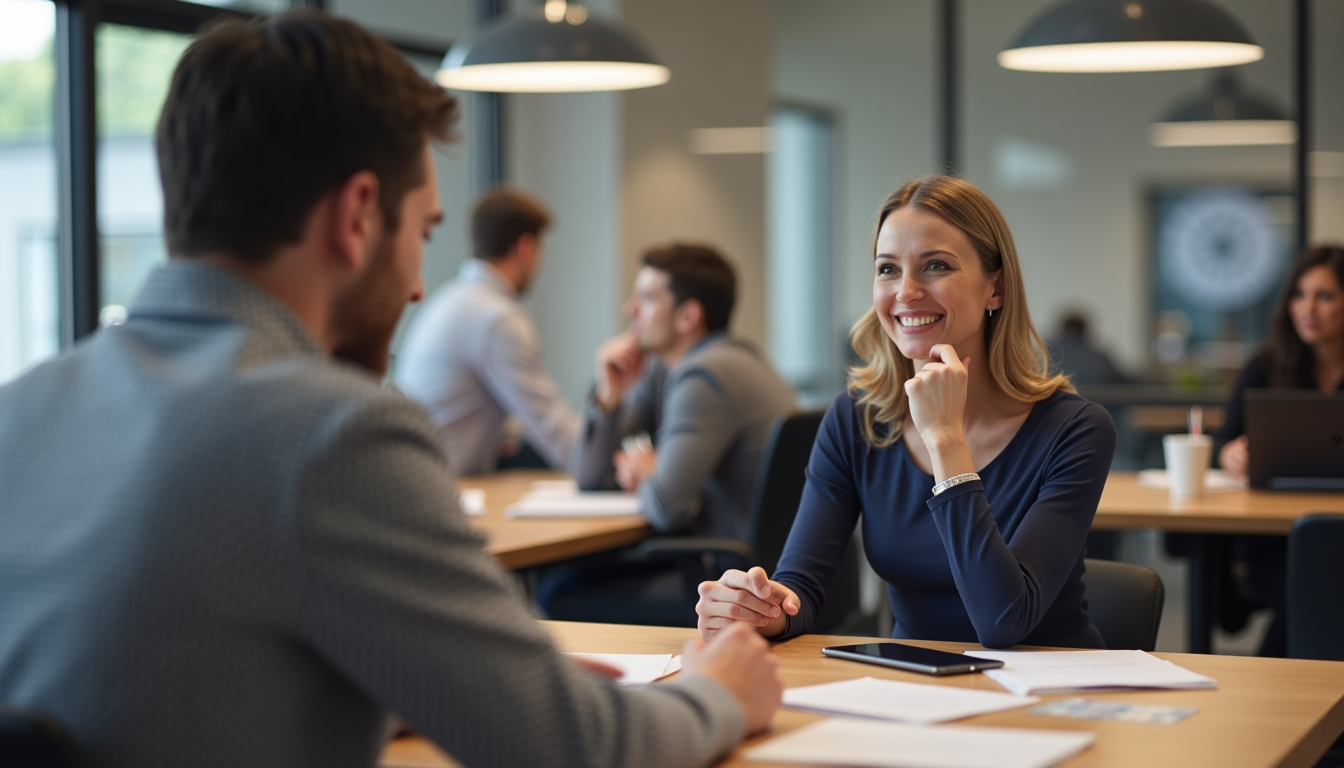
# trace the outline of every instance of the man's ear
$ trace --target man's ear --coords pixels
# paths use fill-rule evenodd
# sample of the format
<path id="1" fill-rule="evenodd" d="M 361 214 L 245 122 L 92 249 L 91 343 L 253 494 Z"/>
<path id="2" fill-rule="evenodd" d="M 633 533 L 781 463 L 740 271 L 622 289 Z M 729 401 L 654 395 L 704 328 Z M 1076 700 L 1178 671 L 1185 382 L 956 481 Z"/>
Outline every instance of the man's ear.
<path id="1" fill-rule="evenodd" d="M 697 299 L 688 299 L 674 309 L 674 317 L 673 321 L 675 330 L 681 335 L 688 335 L 703 326 L 705 314 L 703 305 Z"/>
<path id="2" fill-rule="evenodd" d="M 534 256 L 537 245 L 537 237 L 529 233 L 523 233 L 518 237 L 510 251 L 510 257 L 521 255 L 529 257 Z"/>
<path id="3" fill-rule="evenodd" d="M 334 253 L 342 265 L 354 271 L 361 271 L 378 238 L 384 225 L 381 209 L 379 205 L 380 181 L 376 175 L 369 171 L 359 171 L 351 176 L 335 190 L 332 202 L 331 237 Z"/>

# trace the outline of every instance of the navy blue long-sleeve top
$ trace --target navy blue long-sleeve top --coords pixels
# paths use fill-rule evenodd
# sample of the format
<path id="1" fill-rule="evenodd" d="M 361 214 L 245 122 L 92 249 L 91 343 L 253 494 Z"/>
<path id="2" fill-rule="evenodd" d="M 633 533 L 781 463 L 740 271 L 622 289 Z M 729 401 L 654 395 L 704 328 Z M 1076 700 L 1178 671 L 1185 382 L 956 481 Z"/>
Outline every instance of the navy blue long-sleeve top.
<path id="1" fill-rule="evenodd" d="M 897 638 L 974 642 L 996 649 L 1022 644 L 1104 649 L 1102 638 L 1088 618 L 1083 574 L 1086 538 L 1109 471 L 1117 440 L 1114 425 L 1104 408 L 1060 390 L 1034 406 L 1017 433 L 999 455 L 978 472 L 982 480 L 960 484 L 935 497 L 931 491 L 935 479 L 916 467 L 902 439 L 883 450 L 867 445 L 851 394 L 838 395 L 825 415 L 809 460 L 806 483 L 798 514 L 773 578 L 798 593 L 800 612 L 790 619 L 785 637 L 806 633 L 818 616 L 856 522 L 861 518 L 865 552 L 873 568 L 887 582 Z"/>

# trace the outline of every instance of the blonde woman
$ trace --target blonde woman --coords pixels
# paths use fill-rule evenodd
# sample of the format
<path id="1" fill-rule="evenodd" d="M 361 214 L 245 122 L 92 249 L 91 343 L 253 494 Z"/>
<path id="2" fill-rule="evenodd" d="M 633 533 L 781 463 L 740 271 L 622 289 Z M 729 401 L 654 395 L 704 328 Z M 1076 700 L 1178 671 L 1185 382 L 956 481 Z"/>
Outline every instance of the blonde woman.
<path id="1" fill-rule="evenodd" d="M 988 197 L 964 180 L 939 176 L 910 181 L 888 197 L 880 210 L 873 251 L 873 307 L 852 329 L 852 344 L 865 363 L 850 370 L 849 388 L 830 405 L 812 452 L 799 512 L 773 579 L 759 567 L 701 584 L 697 610 L 700 633 L 707 638 L 737 622 L 751 623 L 765 637 L 782 638 L 807 632 L 817 616 L 855 524 L 862 521 L 867 559 L 887 583 L 897 638 L 978 642 L 990 648 L 1025 644 L 1101 648 L 1104 642 L 1087 616 L 1083 573 L 1084 545 L 1115 449 L 1115 428 L 1105 410 L 1074 395 L 1066 377 L 1050 375 L 1045 347 L 1030 320 L 1016 251 L 1004 217 Z"/>

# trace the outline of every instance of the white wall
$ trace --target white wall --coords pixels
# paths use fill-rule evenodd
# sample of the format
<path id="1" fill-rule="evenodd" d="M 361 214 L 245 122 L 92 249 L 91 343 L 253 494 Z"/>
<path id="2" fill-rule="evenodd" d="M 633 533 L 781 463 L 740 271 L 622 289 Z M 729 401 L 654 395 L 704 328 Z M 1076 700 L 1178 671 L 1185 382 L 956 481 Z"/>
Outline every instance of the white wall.
<path id="1" fill-rule="evenodd" d="M 697 128 L 764 126 L 768 121 L 771 99 L 772 3 L 767 0 L 735 0 L 729 4 L 717 0 L 625 0 L 624 19 L 672 70 L 672 81 L 660 87 L 628 92 L 623 99 L 623 230 L 624 286 L 630 286 L 644 248 L 674 240 L 705 242 L 716 247 L 736 266 L 740 285 L 731 329 L 765 347 L 765 160 L 762 154 L 698 155 L 688 151 L 688 132 Z"/>
<path id="2" fill-rule="evenodd" d="M 555 223 L 544 239 L 544 264 L 524 304 L 537 320 L 546 362 L 566 398 L 577 407 L 593 381 L 593 358 L 596 347 L 617 329 L 616 320 L 626 287 L 621 280 L 620 253 L 620 94 L 595 93 L 591 94 L 538 94 L 509 96 L 506 101 L 507 146 L 506 173 L 508 181 L 539 196 L 553 212 Z"/>
<path id="3" fill-rule="evenodd" d="M 820 4 L 811 0 L 776 0 L 774 24 L 774 92 L 778 99 L 824 109 L 834 115 L 837 135 L 837 166 L 833 263 L 833 337 L 842 339 L 847 328 L 871 305 L 871 240 L 876 211 L 883 199 L 907 177 L 932 173 L 937 169 L 934 22 L 930 0 L 837 0 Z"/>

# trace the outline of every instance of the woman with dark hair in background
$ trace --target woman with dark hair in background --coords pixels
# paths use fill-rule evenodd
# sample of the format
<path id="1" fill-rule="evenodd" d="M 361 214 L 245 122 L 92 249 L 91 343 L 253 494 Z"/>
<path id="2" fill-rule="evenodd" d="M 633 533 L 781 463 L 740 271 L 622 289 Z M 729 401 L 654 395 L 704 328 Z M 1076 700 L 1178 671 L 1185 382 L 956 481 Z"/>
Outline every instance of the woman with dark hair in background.
<path id="1" fill-rule="evenodd" d="M 1322 245 L 1306 249 L 1293 264 L 1271 318 L 1264 348 L 1242 369 L 1226 408 L 1226 419 L 1214 442 L 1218 465 L 1231 474 L 1243 477 L 1248 471 L 1249 447 L 1244 424 L 1244 398 L 1246 389 L 1259 388 L 1312 389 L 1324 392 L 1344 392 L 1344 246 Z M 1261 644 L 1259 656 L 1286 656 L 1285 586 L 1286 538 L 1281 536 L 1244 536 L 1233 540 L 1233 557 L 1246 563 L 1246 587 L 1254 601 L 1274 609 L 1274 617 Z"/>

